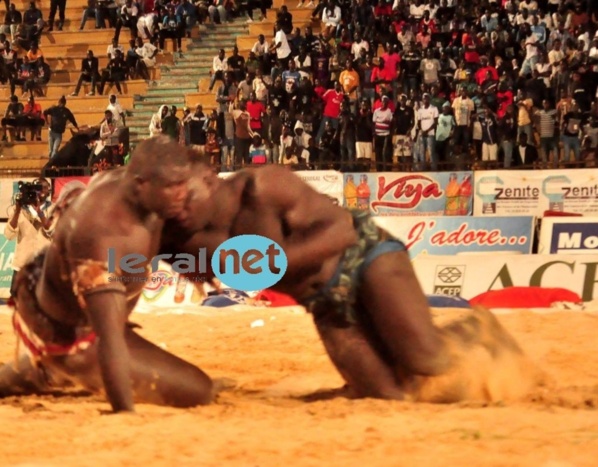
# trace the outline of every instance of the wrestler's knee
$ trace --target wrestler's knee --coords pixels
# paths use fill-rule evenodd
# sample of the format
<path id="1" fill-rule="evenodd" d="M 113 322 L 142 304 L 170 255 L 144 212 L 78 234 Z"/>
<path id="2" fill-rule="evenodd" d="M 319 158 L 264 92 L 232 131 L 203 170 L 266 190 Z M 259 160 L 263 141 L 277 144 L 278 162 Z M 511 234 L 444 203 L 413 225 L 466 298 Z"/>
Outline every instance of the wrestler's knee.
<path id="1" fill-rule="evenodd" d="M 205 405 L 209 405 L 214 400 L 216 393 L 213 382 L 209 376 L 198 369 L 187 376 L 184 381 L 171 388 L 165 396 L 169 405 L 181 408 L 186 408 Z"/>

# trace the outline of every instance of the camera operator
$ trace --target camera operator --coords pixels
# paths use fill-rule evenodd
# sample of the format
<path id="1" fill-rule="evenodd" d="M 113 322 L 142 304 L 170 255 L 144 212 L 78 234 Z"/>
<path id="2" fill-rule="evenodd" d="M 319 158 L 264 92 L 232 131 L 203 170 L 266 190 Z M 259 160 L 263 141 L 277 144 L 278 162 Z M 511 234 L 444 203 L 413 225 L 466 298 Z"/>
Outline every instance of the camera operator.
<path id="1" fill-rule="evenodd" d="M 48 212 L 51 205 L 50 198 L 50 183 L 43 178 L 30 183 L 20 183 L 19 192 L 15 198 L 15 205 L 10 207 L 8 213 L 9 222 L 5 225 L 4 234 L 8 241 L 16 238 L 16 247 L 12 266 L 14 271 L 11 286 L 11 297 L 13 293 L 15 273 L 24 265 L 30 257 L 50 243 L 46 230 L 50 228 L 50 222 L 48 218 Z"/>

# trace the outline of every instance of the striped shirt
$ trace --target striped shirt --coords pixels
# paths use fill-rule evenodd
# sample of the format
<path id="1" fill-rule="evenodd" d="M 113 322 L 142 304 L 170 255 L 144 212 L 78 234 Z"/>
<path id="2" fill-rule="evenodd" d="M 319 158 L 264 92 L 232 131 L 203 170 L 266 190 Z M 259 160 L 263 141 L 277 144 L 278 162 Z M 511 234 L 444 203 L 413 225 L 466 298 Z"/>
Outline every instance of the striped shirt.
<path id="1" fill-rule="evenodd" d="M 388 106 L 386 110 L 379 108 L 374 111 L 373 117 L 374 129 L 375 135 L 380 136 L 388 136 L 390 133 L 390 128 L 392 121 L 393 113 Z"/>
<path id="2" fill-rule="evenodd" d="M 258 146 L 250 145 L 249 156 L 252 164 L 265 164 L 267 161 L 267 155 L 265 146 Z"/>
<path id="3" fill-rule="evenodd" d="M 557 110 L 541 110 L 536 112 L 536 115 L 538 123 L 540 136 L 542 138 L 550 138 L 554 137 L 555 129 L 556 118 Z"/>

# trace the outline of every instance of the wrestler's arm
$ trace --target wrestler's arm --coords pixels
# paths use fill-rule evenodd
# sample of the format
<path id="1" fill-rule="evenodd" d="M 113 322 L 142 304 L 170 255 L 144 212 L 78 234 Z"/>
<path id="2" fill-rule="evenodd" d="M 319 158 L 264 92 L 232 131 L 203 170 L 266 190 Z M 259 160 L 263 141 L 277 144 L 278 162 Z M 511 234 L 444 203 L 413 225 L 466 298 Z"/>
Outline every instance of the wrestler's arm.
<path id="1" fill-rule="evenodd" d="M 343 251 L 346 247 L 356 242 L 357 238 L 353 228 L 350 215 L 343 209 L 333 205 L 327 197 L 317 192 L 294 174 L 283 169 L 277 179 L 278 183 L 258 183 L 258 197 L 265 196 L 264 204 L 268 204 L 268 200 L 275 203 L 279 210 L 281 223 L 285 223 L 289 233 L 281 244 L 286 254 L 290 270 L 295 271 L 313 266 L 314 262 L 320 262 L 324 259 Z"/>
<path id="2" fill-rule="evenodd" d="M 82 237 L 68 249 L 78 253 L 69 257 L 92 260 L 101 267 L 87 270 L 81 267 L 75 270 L 77 279 L 78 294 L 85 300 L 85 311 L 98 338 L 97 350 L 99 366 L 106 394 L 114 412 L 125 412 L 134 410 L 131 380 L 129 351 L 125 339 L 125 330 L 128 313 L 126 297 L 126 288 L 123 282 L 111 281 L 107 277 L 117 277 L 107 271 L 107 256 L 108 248 L 116 248 L 115 258 L 122 258 L 124 255 L 136 251 L 123 245 L 122 238 L 99 237 L 88 240 Z"/>

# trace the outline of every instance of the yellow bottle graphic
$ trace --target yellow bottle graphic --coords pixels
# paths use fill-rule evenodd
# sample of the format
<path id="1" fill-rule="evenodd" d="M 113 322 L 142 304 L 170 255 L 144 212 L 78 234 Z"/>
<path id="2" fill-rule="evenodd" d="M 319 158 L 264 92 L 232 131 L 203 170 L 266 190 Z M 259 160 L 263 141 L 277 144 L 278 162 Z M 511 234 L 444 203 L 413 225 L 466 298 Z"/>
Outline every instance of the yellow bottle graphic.
<path id="1" fill-rule="evenodd" d="M 187 286 L 187 280 L 186 278 L 179 275 L 177 278 L 175 293 L 174 298 L 175 303 L 181 303 L 184 301 L 186 288 Z"/>
<path id="2" fill-rule="evenodd" d="M 447 216 L 454 216 L 459 215 L 459 198 L 460 186 L 457 180 L 457 174 L 451 173 L 449 177 L 449 181 L 445 189 L 445 197 L 446 197 L 444 214 Z"/>
<path id="3" fill-rule="evenodd" d="M 347 175 L 344 189 L 345 205 L 348 208 L 357 208 L 357 188 L 355 184 L 353 175 Z"/>

